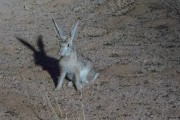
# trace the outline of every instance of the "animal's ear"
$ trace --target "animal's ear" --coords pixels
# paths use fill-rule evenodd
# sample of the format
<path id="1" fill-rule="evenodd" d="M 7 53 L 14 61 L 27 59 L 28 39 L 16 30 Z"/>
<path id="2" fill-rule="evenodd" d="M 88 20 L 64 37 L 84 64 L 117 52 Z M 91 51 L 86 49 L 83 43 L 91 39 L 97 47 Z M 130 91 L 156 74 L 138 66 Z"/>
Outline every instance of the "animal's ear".
<path id="1" fill-rule="evenodd" d="M 73 40 L 77 30 L 78 22 L 72 26 L 71 31 L 71 42 Z"/>
<path id="2" fill-rule="evenodd" d="M 55 29 L 59 37 L 59 38 L 63 39 L 64 38 L 64 34 L 61 26 L 60 28 L 54 20 L 53 18 L 52 20 L 55 27 Z"/>

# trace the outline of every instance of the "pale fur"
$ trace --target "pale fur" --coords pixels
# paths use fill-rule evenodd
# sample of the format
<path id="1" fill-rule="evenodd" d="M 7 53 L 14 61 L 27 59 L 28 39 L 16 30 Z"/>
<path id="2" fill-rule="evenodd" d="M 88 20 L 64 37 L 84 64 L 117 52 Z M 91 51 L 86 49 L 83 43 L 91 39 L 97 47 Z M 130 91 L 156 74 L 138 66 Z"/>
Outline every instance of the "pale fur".
<path id="1" fill-rule="evenodd" d="M 70 36 L 64 35 L 62 28 L 59 28 L 56 22 L 53 20 L 54 25 L 60 39 L 59 43 L 60 47 L 60 53 L 59 53 L 61 57 L 60 61 L 60 65 L 61 71 L 57 86 L 56 85 L 56 90 L 59 90 L 62 86 L 63 82 L 65 78 L 66 77 L 72 81 L 74 81 L 77 90 L 79 90 L 87 83 L 89 83 L 89 81 L 93 81 L 96 80 L 99 75 L 99 73 L 98 73 L 94 70 L 93 65 L 90 59 L 86 58 L 83 58 L 81 55 L 77 54 L 75 47 L 73 45 L 73 41 L 75 34 L 77 30 L 78 22 L 74 25 L 72 27 Z"/>

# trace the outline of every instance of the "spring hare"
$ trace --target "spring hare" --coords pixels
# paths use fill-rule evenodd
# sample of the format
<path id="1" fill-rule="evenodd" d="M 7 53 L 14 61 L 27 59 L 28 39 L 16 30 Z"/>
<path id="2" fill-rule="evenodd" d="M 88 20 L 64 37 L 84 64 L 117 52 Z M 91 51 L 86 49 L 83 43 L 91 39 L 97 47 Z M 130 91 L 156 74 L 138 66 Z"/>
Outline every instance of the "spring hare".
<path id="1" fill-rule="evenodd" d="M 55 90 L 59 90 L 62 86 L 62 84 L 65 78 L 66 77 L 74 83 L 77 90 L 81 90 L 81 89 L 85 84 L 95 80 L 99 75 L 99 73 L 98 73 L 94 70 L 93 65 L 90 59 L 86 58 L 81 57 L 83 56 L 78 55 L 74 46 L 73 45 L 73 41 L 75 34 L 77 30 L 78 22 L 74 25 L 72 26 L 70 36 L 64 34 L 62 30 L 57 24 L 54 20 L 52 20 L 54 24 L 56 31 L 58 34 L 60 41 L 59 40 L 60 49 L 60 53 L 59 53 L 61 57 L 60 61 L 61 73 L 59 78 L 58 83 Z"/>

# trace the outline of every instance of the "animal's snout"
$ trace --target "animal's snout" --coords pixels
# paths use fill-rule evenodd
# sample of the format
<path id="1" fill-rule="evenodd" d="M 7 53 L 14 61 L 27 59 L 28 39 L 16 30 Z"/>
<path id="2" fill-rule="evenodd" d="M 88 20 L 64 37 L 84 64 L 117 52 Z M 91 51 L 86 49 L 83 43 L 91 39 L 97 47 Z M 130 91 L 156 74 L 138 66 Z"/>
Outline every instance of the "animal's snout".
<path id="1" fill-rule="evenodd" d="M 60 56 L 64 56 L 65 55 L 67 50 L 64 48 L 65 49 L 61 49 L 59 53 Z"/>
<path id="2" fill-rule="evenodd" d="M 61 50 L 59 53 L 60 56 L 64 56 Z"/>

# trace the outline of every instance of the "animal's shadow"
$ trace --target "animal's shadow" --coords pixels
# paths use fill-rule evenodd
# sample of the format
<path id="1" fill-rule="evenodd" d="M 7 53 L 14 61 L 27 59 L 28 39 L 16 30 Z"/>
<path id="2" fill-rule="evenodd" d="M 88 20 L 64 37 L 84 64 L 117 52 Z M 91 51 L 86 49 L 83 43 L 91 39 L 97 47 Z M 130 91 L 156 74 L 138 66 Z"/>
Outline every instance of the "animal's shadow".
<path id="1" fill-rule="evenodd" d="M 37 41 L 38 50 L 36 50 L 33 46 L 23 39 L 16 36 L 17 40 L 19 41 L 25 46 L 32 51 L 33 51 L 33 53 L 34 61 L 35 65 L 41 66 L 43 70 L 46 70 L 50 75 L 53 80 L 53 81 L 55 85 L 55 87 L 57 86 L 58 78 L 60 75 L 60 71 L 59 60 L 55 58 L 51 57 L 47 55 L 44 49 L 44 44 L 42 38 L 41 34 L 40 36 L 39 34 Z"/>

